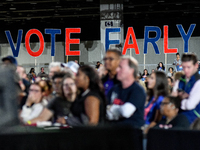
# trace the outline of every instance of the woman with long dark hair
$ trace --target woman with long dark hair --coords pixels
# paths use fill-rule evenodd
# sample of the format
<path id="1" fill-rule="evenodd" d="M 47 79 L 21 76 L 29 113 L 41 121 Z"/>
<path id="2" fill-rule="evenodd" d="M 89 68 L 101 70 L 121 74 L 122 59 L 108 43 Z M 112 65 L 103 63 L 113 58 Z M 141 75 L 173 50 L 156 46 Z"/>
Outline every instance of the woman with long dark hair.
<path id="1" fill-rule="evenodd" d="M 34 83 L 36 78 L 36 74 L 34 68 L 31 68 L 27 76 L 28 76 L 30 82 L 33 83 Z"/>
<path id="2" fill-rule="evenodd" d="M 146 69 L 144 69 L 142 76 L 142 78 L 147 78 L 145 77 L 149 76 L 148 70 Z"/>
<path id="3" fill-rule="evenodd" d="M 77 87 L 80 91 L 80 93 L 75 101 L 72 106 L 71 111 L 73 115 L 73 116 L 77 117 L 81 121 L 83 125 L 97 125 L 101 123 L 103 123 L 104 119 L 105 111 L 105 100 L 104 89 L 98 74 L 95 69 L 89 66 L 85 65 L 85 66 L 80 67 L 76 76 L 76 85 Z"/>
<path id="4" fill-rule="evenodd" d="M 158 66 L 157 67 L 157 71 L 165 71 L 165 67 L 163 63 L 164 62 L 159 62 Z"/>
<path id="5" fill-rule="evenodd" d="M 144 120 L 145 118 L 145 123 L 148 127 L 149 128 L 154 127 L 158 121 L 159 122 L 161 120 L 162 116 L 160 113 L 160 105 L 163 100 L 166 95 L 167 97 L 168 91 L 168 81 L 166 76 L 164 72 L 159 71 L 155 71 L 157 72 L 152 73 L 150 77 L 148 82 L 148 86 L 149 90 L 148 95 L 149 100 L 146 106 L 145 107 L 145 113 Z"/>

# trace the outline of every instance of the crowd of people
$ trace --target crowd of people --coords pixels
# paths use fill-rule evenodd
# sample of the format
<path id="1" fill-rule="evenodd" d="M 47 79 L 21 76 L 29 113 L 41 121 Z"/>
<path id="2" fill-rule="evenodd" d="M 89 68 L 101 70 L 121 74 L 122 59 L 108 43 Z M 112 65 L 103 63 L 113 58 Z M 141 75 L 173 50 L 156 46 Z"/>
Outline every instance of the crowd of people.
<path id="1" fill-rule="evenodd" d="M 177 128 L 186 129 L 193 128 L 197 129 L 199 123 L 200 111 L 200 76 L 198 72 L 199 66 L 197 57 L 194 53 L 188 54 L 183 54 L 181 58 L 177 52 L 174 64 L 175 66 L 175 72 L 171 66 L 168 73 L 165 72 L 165 67 L 161 61 L 156 69 L 152 69 L 150 74 L 146 68 L 141 76 L 139 73 L 138 66 L 138 61 L 134 58 L 130 56 L 122 56 L 120 51 L 113 49 L 109 49 L 106 53 L 102 64 L 98 61 L 96 68 L 86 65 L 80 66 L 77 62 L 71 61 L 67 63 L 55 62 L 50 63 L 49 68 L 49 74 L 45 74 L 43 66 L 40 73 L 36 74 L 33 67 L 27 75 L 23 66 L 18 65 L 16 60 L 13 56 L 8 56 L 2 59 L 3 66 L 14 66 L 18 78 L 17 82 L 19 90 L 18 107 L 19 118 L 22 124 L 27 125 L 32 125 L 43 122 L 47 122 L 51 124 L 73 126 L 88 126 L 111 125 L 125 126 L 128 125 L 137 128 L 141 128 L 146 135 L 150 128 L 161 128 L 166 129 Z"/>

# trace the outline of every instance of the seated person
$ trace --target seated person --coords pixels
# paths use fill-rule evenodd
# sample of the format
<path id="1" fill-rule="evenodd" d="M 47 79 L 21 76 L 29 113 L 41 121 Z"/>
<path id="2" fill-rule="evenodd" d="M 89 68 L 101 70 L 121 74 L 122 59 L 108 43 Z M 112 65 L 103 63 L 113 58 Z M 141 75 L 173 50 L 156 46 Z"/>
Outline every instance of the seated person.
<path id="1" fill-rule="evenodd" d="M 181 103 L 180 99 L 177 97 L 176 97 L 169 96 L 165 97 L 161 104 L 161 109 L 160 107 L 161 114 L 165 116 L 156 126 L 157 127 L 165 129 L 173 128 L 182 128 L 189 129 L 190 124 L 187 118 L 187 117 L 182 114 L 178 114 L 178 113 Z"/>
<path id="2" fill-rule="evenodd" d="M 29 94 L 25 104 L 22 108 L 22 110 L 21 115 L 20 115 L 23 122 L 26 123 L 27 121 L 35 118 L 38 117 L 43 110 L 45 106 L 46 103 L 43 98 L 44 98 L 44 96 L 45 88 L 39 83 L 35 83 L 31 84 L 29 91 Z"/>
<path id="3" fill-rule="evenodd" d="M 144 133 L 147 133 L 149 129 L 153 127 L 161 120 L 162 116 L 160 113 L 160 105 L 164 98 L 168 93 L 168 83 L 167 78 L 164 72 L 159 71 L 155 71 L 155 72 L 151 74 L 148 83 L 148 89 L 149 87 L 148 94 L 148 101 L 146 106 L 145 107 L 145 112 L 144 116 L 145 122 L 145 128 Z"/>
<path id="4" fill-rule="evenodd" d="M 77 94 L 77 89 L 75 84 L 75 80 L 74 76 L 71 76 L 71 74 L 66 74 L 64 78 L 63 79 L 61 87 L 62 89 L 62 96 L 56 97 L 50 101 L 46 107 L 38 117 L 30 121 L 31 124 L 34 123 L 41 121 L 47 121 L 54 116 L 54 121 L 56 121 L 60 123 L 65 124 L 62 122 L 65 122 L 65 117 L 69 115 L 70 113 L 70 109 L 72 102 L 74 102 L 75 99 Z"/>

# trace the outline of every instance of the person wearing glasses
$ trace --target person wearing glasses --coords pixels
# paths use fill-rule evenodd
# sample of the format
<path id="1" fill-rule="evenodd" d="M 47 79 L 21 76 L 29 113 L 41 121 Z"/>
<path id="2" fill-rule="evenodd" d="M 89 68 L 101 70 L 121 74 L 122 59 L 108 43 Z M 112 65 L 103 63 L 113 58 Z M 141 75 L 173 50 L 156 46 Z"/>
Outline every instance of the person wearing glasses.
<path id="1" fill-rule="evenodd" d="M 163 116 L 166 116 L 154 127 L 158 128 L 167 129 L 176 128 L 180 128 L 189 129 L 190 124 L 187 118 L 187 117 L 182 114 L 178 114 L 181 103 L 181 101 L 178 97 L 166 96 L 162 102 L 161 101 L 160 111 Z"/>
<path id="2" fill-rule="evenodd" d="M 20 115 L 23 122 L 26 123 L 27 121 L 32 119 L 38 117 L 43 110 L 45 106 L 46 102 L 44 101 L 43 100 L 44 95 L 45 91 L 45 87 L 43 87 L 38 83 L 32 83 L 29 89 L 29 94 L 25 104 L 22 108 L 22 110 L 21 115 Z"/>
<path id="3" fill-rule="evenodd" d="M 121 52 L 119 50 L 115 49 L 110 49 L 108 50 L 107 50 L 106 54 L 103 60 L 104 62 L 105 69 L 106 69 L 108 73 L 102 78 L 103 85 L 104 85 L 105 93 L 107 96 L 107 94 L 112 87 L 117 84 L 121 82 L 116 78 L 117 72 L 116 70 L 119 65 L 121 54 Z"/>
<path id="4" fill-rule="evenodd" d="M 66 74 L 61 83 L 61 95 L 51 100 L 46 107 L 38 117 L 29 121 L 29 124 L 38 123 L 36 122 L 43 121 L 47 121 L 53 117 L 53 123 L 56 122 L 63 124 L 65 124 L 65 119 L 70 113 L 70 108 L 72 104 L 76 98 L 77 94 L 77 89 L 75 83 L 75 77 L 70 73 L 66 73 Z"/>
<path id="5" fill-rule="evenodd" d="M 181 109 L 180 113 L 184 114 L 188 119 L 190 122 L 191 124 L 197 117 L 198 119 L 198 115 L 196 114 L 200 114 L 200 76 L 198 73 L 198 60 L 196 55 L 192 53 L 187 53 L 189 54 L 183 54 L 181 59 L 182 63 L 183 71 L 185 75 L 184 75 L 178 80 L 175 83 L 172 94 L 174 96 L 179 96 L 181 100 Z"/>

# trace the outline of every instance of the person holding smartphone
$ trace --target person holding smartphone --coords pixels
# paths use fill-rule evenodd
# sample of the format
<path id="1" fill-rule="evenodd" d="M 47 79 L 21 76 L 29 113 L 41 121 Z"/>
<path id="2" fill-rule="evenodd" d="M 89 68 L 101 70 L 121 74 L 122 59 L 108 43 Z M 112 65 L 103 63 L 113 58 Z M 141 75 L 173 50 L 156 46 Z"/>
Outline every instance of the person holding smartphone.
<path id="1" fill-rule="evenodd" d="M 188 119 L 191 124 L 198 116 L 199 113 L 200 115 L 200 76 L 198 73 L 198 60 L 196 55 L 192 53 L 193 54 L 183 54 L 181 59 L 182 63 L 183 71 L 185 75 L 175 82 L 175 85 L 173 89 L 172 95 L 175 96 L 179 96 L 179 97 L 181 100 L 181 109 L 180 113 L 184 114 Z"/>

